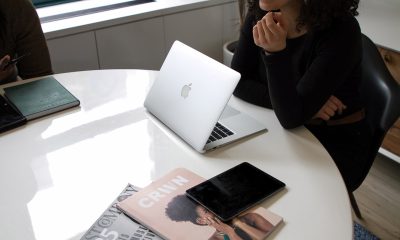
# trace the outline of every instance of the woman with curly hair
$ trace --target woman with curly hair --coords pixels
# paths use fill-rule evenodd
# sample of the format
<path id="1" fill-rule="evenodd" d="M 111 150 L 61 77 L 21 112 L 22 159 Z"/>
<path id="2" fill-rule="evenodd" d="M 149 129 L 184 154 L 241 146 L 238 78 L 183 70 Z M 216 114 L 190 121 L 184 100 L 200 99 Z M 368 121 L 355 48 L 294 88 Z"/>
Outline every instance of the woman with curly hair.
<path id="1" fill-rule="evenodd" d="M 240 0 L 241 9 L 248 9 L 242 25 L 240 38 L 232 60 L 231 67 L 241 73 L 242 77 L 235 91 L 234 95 L 246 101 L 260 106 L 274 109 L 276 116 L 283 127 L 289 129 L 304 125 L 315 135 L 324 146 L 332 157 L 341 173 L 349 190 L 353 191 L 358 187 L 357 183 L 360 177 L 355 170 L 359 167 L 370 141 L 370 131 L 364 119 L 364 106 L 360 96 L 362 48 L 360 27 L 356 19 L 358 4 L 359 0 L 246 0 Z"/>

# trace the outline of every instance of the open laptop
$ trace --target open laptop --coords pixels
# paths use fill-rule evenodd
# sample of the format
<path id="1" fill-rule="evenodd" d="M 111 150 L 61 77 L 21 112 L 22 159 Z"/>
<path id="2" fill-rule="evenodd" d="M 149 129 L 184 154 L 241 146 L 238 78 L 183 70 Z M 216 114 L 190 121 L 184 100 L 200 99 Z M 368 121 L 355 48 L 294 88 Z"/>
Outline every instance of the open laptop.
<path id="1" fill-rule="evenodd" d="M 202 152 L 213 149 L 257 132 L 265 131 L 266 127 L 252 118 L 228 106 L 227 104 L 240 78 L 240 74 L 232 69 L 194 49 L 176 40 L 170 50 L 145 100 L 144 105 L 147 110 L 197 151 Z"/>

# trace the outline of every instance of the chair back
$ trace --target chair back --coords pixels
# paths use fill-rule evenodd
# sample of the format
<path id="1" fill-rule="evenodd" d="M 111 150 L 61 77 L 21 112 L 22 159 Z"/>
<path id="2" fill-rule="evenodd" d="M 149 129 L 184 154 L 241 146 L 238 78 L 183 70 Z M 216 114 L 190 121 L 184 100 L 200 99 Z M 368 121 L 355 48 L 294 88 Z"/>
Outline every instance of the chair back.
<path id="1" fill-rule="evenodd" d="M 385 136 L 390 127 L 393 125 L 400 115 L 400 86 L 393 78 L 386 66 L 375 44 L 366 36 L 362 35 L 363 52 L 362 67 L 362 76 L 361 93 L 366 105 L 366 119 L 370 126 L 372 133 L 372 143 L 370 148 L 365 150 L 369 152 L 364 166 L 360 166 L 362 171 L 362 177 L 357 187 L 361 184 L 367 175 L 377 154 Z"/>
<path id="2" fill-rule="evenodd" d="M 400 115 L 400 86 L 393 78 L 386 66 L 376 46 L 367 36 L 363 35 L 362 38 L 363 49 L 362 72 L 362 83 L 361 92 L 365 101 L 367 110 L 367 118 L 374 131 L 378 131 L 385 135 L 387 131 L 394 123 Z"/>

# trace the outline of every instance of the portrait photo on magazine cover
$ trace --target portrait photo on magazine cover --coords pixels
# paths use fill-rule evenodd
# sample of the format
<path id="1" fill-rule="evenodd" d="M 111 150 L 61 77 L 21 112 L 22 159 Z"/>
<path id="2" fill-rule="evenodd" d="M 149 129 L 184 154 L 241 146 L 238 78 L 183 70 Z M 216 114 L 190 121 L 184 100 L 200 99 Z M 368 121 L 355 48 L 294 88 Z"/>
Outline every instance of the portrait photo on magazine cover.
<path id="1" fill-rule="evenodd" d="M 230 221 L 225 223 L 220 220 L 212 213 L 202 206 L 192 201 L 186 195 L 182 194 L 174 197 L 168 204 L 165 210 L 166 216 L 173 221 L 178 222 L 185 222 L 201 226 L 214 228 L 215 231 L 209 236 L 203 239 L 216 240 L 250 240 L 263 239 L 271 232 L 275 225 L 268 220 L 255 210 L 246 212 Z"/>

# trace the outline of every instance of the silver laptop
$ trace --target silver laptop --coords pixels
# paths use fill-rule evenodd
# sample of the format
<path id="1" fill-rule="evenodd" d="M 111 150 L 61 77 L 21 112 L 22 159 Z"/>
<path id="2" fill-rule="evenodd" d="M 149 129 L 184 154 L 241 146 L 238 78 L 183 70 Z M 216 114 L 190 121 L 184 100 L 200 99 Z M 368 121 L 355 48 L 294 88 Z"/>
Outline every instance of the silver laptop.
<path id="1" fill-rule="evenodd" d="M 227 104 L 240 78 L 239 73 L 194 49 L 178 41 L 175 41 L 168 54 L 145 100 L 144 105 L 147 110 L 197 151 L 202 152 L 216 148 L 254 133 L 265 131 L 266 127 L 252 118 L 228 106 Z"/>

